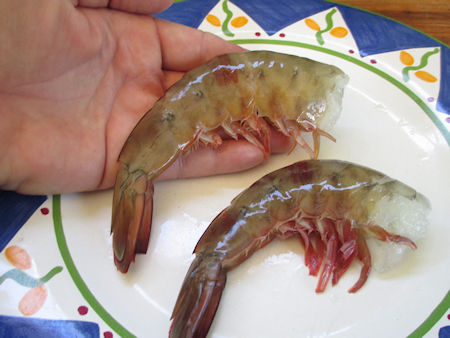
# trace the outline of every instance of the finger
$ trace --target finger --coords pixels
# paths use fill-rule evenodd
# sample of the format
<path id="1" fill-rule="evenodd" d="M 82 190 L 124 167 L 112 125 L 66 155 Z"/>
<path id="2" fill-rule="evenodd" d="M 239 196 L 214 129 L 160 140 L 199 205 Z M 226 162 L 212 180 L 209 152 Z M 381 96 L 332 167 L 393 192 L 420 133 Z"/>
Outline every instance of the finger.
<path id="1" fill-rule="evenodd" d="M 185 73 L 184 72 L 170 71 L 163 71 L 164 75 L 163 80 L 163 86 L 165 91 L 170 88 L 173 84 L 181 79 Z"/>
<path id="2" fill-rule="evenodd" d="M 106 7 L 128 12 L 132 13 L 149 14 L 153 14 L 158 13 L 168 8 L 172 4 L 173 0 L 77 0 L 72 0 L 75 6 L 89 7 L 94 8 L 104 8 Z"/>
<path id="3" fill-rule="evenodd" d="M 170 167 L 159 176 L 158 180 L 163 180 L 179 178 L 198 177 L 237 172 L 249 169 L 256 166 L 265 160 L 264 153 L 258 148 L 245 140 L 228 140 L 223 140 L 223 144 L 218 149 L 214 149 L 204 146 L 188 154 L 180 156 Z M 271 135 L 271 149 L 272 153 L 280 153 L 287 152 L 291 147 L 293 140 L 279 132 L 274 130 Z M 95 189 L 104 189 L 109 188 L 114 185 L 116 174 L 120 166 L 120 162 L 115 162 L 109 168 L 104 177 L 101 184 Z"/>
<path id="4" fill-rule="evenodd" d="M 184 178 L 208 176 L 242 171 L 256 166 L 264 161 L 264 156 L 263 152 L 246 141 L 242 140 L 236 141 L 224 141 L 223 144 L 216 149 L 206 147 L 202 147 L 186 155 L 181 156 L 164 172 L 160 175 L 158 179 L 162 180 Z"/>
<path id="5" fill-rule="evenodd" d="M 156 19 L 156 22 L 161 44 L 163 63 L 163 68 L 167 70 L 180 71 L 188 71 L 206 62 L 215 56 L 226 53 L 243 51 L 242 48 L 230 42 L 228 42 L 212 34 L 172 22 Z"/>
<path id="6" fill-rule="evenodd" d="M 272 130 L 271 133 L 271 152 L 274 153 L 284 153 L 290 150 L 294 141 L 294 139 L 285 135 L 279 131 L 277 130 Z"/>
<path id="7" fill-rule="evenodd" d="M 246 170 L 256 166 L 265 161 L 264 153 L 257 147 L 244 140 L 226 140 L 216 149 L 202 147 L 186 155 L 180 156 L 166 171 L 162 173 L 158 179 L 162 180 L 184 178 L 198 177 L 232 173 Z M 272 152 L 285 152 L 290 148 L 291 142 L 290 138 L 278 132 L 274 132 L 271 138 Z"/>
<path id="8" fill-rule="evenodd" d="M 75 6 L 88 7 L 97 8 L 108 7 L 109 0 L 81 0 L 75 1 L 77 0 L 72 0 L 72 1 Z"/>

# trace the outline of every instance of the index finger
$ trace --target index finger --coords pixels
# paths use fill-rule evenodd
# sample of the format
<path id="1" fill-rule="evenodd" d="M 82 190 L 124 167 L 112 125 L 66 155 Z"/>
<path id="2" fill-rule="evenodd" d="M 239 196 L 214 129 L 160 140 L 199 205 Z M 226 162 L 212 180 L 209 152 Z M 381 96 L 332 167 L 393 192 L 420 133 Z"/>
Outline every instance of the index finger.
<path id="1" fill-rule="evenodd" d="M 215 35 L 203 31 L 179 24 L 160 19 L 155 19 L 160 39 L 163 68 L 167 70 L 186 72 L 206 62 L 215 56 L 226 53 L 243 51 L 244 49 L 230 42 L 226 41 Z"/>

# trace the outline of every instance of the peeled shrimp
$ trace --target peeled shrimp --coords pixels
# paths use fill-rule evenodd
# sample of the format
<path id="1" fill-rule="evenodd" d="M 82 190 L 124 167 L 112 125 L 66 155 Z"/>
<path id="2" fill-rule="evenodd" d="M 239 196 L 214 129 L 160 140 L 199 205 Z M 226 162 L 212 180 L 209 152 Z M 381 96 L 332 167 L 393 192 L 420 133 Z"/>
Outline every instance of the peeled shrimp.
<path id="1" fill-rule="evenodd" d="M 173 85 L 136 126 L 127 140 L 119 156 L 121 166 L 117 175 L 114 192 L 111 231 L 113 235 L 114 261 L 121 272 L 126 272 L 136 253 L 145 253 L 148 246 L 153 210 L 153 181 L 179 157 L 200 142 L 216 148 L 223 140 L 216 129 L 220 127 L 233 138 L 242 137 L 263 150 L 267 157 L 270 152 L 270 125 L 293 138 L 312 158 L 316 158 L 319 151 L 320 135 L 335 140 L 325 130 L 335 122 L 340 112 L 343 90 L 348 77 L 336 67 L 296 56 L 264 51 L 252 51 L 219 56 L 204 65 L 189 72 L 178 82 Z M 313 148 L 306 142 L 303 136 L 310 132 L 313 137 Z"/>
<path id="2" fill-rule="evenodd" d="M 296 237 L 305 248 L 305 264 L 309 269 L 311 275 L 319 275 L 316 292 L 323 292 L 330 280 L 334 286 L 356 258 L 363 264 L 359 278 L 349 291 L 353 293 L 359 290 L 367 280 L 372 265 L 370 252 L 366 239 L 386 242 L 394 246 L 402 245 L 416 250 L 416 244 L 406 236 L 392 233 L 393 229 L 408 236 L 417 238 L 424 234 L 416 229 L 426 227 L 429 204 L 425 197 L 408 186 L 377 171 L 347 162 L 332 160 L 310 160 L 299 162 L 266 175 L 236 197 L 210 224 L 195 247 L 195 258 L 187 273 L 173 311 L 170 337 L 205 337 L 214 318 L 226 281 L 226 273 L 247 259 L 257 250 L 265 246 L 275 238 Z"/>

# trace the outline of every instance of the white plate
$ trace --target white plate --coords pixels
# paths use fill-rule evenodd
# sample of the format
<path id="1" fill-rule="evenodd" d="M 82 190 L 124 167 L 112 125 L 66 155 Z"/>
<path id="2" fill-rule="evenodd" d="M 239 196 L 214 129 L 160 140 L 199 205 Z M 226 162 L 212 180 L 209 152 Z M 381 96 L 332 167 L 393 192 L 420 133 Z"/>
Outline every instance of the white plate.
<path id="1" fill-rule="evenodd" d="M 431 223 L 426 237 L 409 259 L 388 273 L 372 273 L 363 288 L 355 294 L 346 293 L 359 276 L 359 265 L 355 264 L 336 287 L 328 287 L 324 294 L 317 295 L 314 291 L 317 279 L 308 275 L 304 262 L 304 252 L 295 240 L 275 241 L 228 274 L 227 283 L 209 337 L 404 337 L 415 331 L 438 305 L 448 306 L 448 300 L 441 303 L 448 291 L 450 283 L 448 269 L 450 265 L 448 206 L 450 199 L 450 151 L 444 135 L 448 133 L 446 116 L 436 111 L 436 102 L 427 99 L 438 95 L 440 63 L 431 58 L 425 71 L 436 76 L 438 83 L 428 83 L 417 78 L 404 83 L 399 62 L 399 51 L 361 58 L 349 30 L 342 18 L 336 17 L 335 22 L 349 31 L 345 38 L 325 37 L 325 46 L 319 46 L 313 33 L 303 20 L 284 29 L 281 34 L 268 35 L 245 13 L 229 3 L 230 11 L 250 19 L 244 27 L 232 29 L 235 35 L 232 39 L 248 49 L 265 49 L 307 57 L 338 66 L 349 75 L 350 81 L 345 92 L 342 115 L 332 133 L 337 139 L 336 143 L 325 140 L 322 144 L 320 157 L 347 160 L 379 170 L 415 188 L 429 198 L 432 206 Z M 34 316 L 43 318 L 88 320 L 99 323 L 101 332 L 114 332 L 120 335 L 134 334 L 140 337 L 166 337 L 169 330 L 171 312 L 183 279 L 193 257 L 191 253 L 197 241 L 211 220 L 240 192 L 266 173 L 307 157 L 298 149 L 290 155 L 273 155 L 269 162 L 249 171 L 232 175 L 155 183 L 155 210 L 150 244 L 147 255 L 140 255 L 125 276 L 114 268 L 110 234 L 110 223 L 112 191 L 51 197 L 43 206 L 51 211 L 49 216 L 37 211 L 9 244 L 22 247 L 33 258 L 33 266 L 26 273 L 40 278 L 57 265 L 64 269 L 45 284 L 49 293 L 46 302 Z M 1 287 L 0 313 L 21 316 L 17 306 L 27 289 L 10 280 Z M 433 326 L 427 335 L 436 336 L 440 327 L 449 324 L 442 312 L 429 326 Z M 213 26 L 205 19 L 199 28 L 224 36 L 222 28 Z M 416 48 L 407 52 L 416 59 L 433 48 Z M 223 22 L 224 16 L 220 3 L 209 12 Z M 12 267 L 3 254 L 0 258 L 0 274 Z M 329 10 L 311 17 L 319 23 Z M 79 306 L 87 306 L 88 314 L 79 314 Z"/>

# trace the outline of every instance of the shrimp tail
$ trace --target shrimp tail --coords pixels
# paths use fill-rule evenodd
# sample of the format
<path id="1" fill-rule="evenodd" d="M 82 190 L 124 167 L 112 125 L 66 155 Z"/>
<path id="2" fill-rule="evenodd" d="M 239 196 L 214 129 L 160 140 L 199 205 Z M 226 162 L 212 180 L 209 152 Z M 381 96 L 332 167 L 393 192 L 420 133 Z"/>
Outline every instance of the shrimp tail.
<path id="1" fill-rule="evenodd" d="M 192 263 L 186 276 L 176 302 L 171 319 L 173 320 L 169 335 L 170 338 L 183 337 L 206 337 L 215 315 L 224 288 L 226 283 L 226 273 L 222 267 L 221 260 L 215 255 L 204 256 L 199 254 Z"/>
<path id="2" fill-rule="evenodd" d="M 122 165 L 117 176 L 113 204 L 113 210 L 111 231 L 113 238 L 114 262 L 119 271 L 123 273 L 127 272 L 130 264 L 135 258 L 136 253 L 146 253 L 148 245 L 152 221 L 153 203 L 153 183 L 151 179 L 141 171 L 130 173 L 126 165 Z"/>

